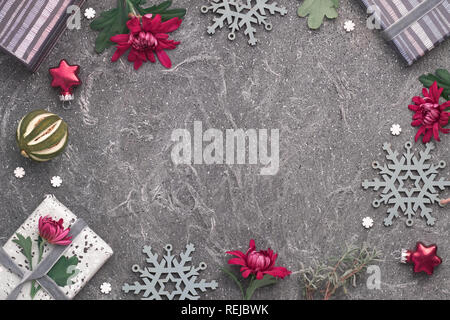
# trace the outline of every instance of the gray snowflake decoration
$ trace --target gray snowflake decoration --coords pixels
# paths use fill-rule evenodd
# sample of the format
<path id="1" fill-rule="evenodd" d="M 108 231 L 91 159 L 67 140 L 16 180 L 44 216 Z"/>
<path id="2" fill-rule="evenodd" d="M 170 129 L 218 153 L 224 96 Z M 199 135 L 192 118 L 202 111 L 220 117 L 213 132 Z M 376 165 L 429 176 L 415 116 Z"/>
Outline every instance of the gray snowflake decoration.
<path id="1" fill-rule="evenodd" d="M 384 226 L 389 226 L 393 224 L 393 219 L 399 217 L 399 209 L 407 217 L 406 224 L 409 227 L 413 225 L 413 218 L 420 209 L 420 216 L 426 219 L 427 224 L 431 226 L 435 224 L 435 218 L 431 216 L 432 210 L 427 205 L 440 201 L 437 194 L 439 188 L 441 191 L 450 186 L 450 182 L 442 178 L 435 180 L 438 173 L 438 169 L 443 169 L 446 165 L 445 161 L 440 161 L 437 166 L 426 162 L 431 158 L 430 153 L 434 148 L 433 143 L 427 143 L 424 151 L 420 151 L 420 158 L 417 158 L 415 154 L 411 152 L 412 143 L 408 142 L 405 145 L 406 152 L 399 158 L 399 152 L 391 150 L 391 144 L 387 143 L 383 143 L 383 149 L 387 153 L 386 157 L 390 162 L 382 166 L 376 161 L 372 162 L 372 167 L 379 172 L 382 178 L 381 182 L 377 177 L 372 181 L 365 180 L 362 184 L 364 189 L 372 188 L 376 191 L 382 188 L 381 196 L 373 201 L 372 205 L 376 208 L 380 206 L 381 203 L 394 205 L 387 210 L 388 216 L 384 221 Z M 413 182 L 413 186 L 409 188 L 405 184 L 408 180 Z"/>
<path id="2" fill-rule="evenodd" d="M 132 265 L 132 271 L 140 274 L 143 284 L 136 282 L 132 285 L 126 283 L 121 289 L 126 293 L 132 291 L 136 295 L 142 293 L 142 300 L 161 300 L 165 297 L 170 300 L 174 300 L 178 295 L 179 300 L 198 300 L 199 298 L 197 290 L 204 292 L 208 289 L 216 289 L 218 285 L 216 281 L 207 282 L 203 279 L 198 282 L 196 281 L 200 270 L 205 270 L 207 266 L 205 262 L 201 262 L 198 267 L 186 265 L 192 260 L 191 254 L 196 250 L 193 244 L 188 244 L 185 251 L 180 254 L 179 261 L 175 256 L 171 255 L 172 245 L 169 244 L 165 246 L 166 255 L 158 262 L 158 255 L 153 253 L 150 246 L 143 247 L 143 253 L 147 255 L 146 262 L 152 266 L 142 268 L 137 265 Z M 175 284 L 175 289 L 171 290 L 165 285 L 169 283 Z"/>
<path id="3" fill-rule="evenodd" d="M 251 45 L 256 45 L 257 41 L 255 35 L 256 29 L 252 26 L 255 24 L 263 24 L 266 30 L 268 31 L 272 30 L 272 24 L 266 21 L 267 17 L 266 14 L 269 13 L 273 15 L 277 13 L 284 15 L 288 12 L 285 7 L 278 6 L 276 2 L 268 3 L 272 0 L 212 0 L 209 6 L 206 5 L 201 7 L 201 12 L 204 13 L 211 11 L 219 16 L 213 19 L 214 23 L 208 27 L 207 32 L 210 34 L 214 34 L 216 30 L 222 28 L 225 22 L 231 30 L 228 36 L 228 40 L 234 40 L 236 31 L 238 31 L 242 28 L 246 28 L 243 33 L 249 37 L 248 43 Z"/>

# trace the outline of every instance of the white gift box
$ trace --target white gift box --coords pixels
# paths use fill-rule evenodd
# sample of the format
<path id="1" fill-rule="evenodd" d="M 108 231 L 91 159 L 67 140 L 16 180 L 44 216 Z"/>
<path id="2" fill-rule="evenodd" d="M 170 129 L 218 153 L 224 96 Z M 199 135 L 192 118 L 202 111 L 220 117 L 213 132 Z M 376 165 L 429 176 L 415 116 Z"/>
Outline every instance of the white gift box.
<path id="1" fill-rule="evenodd" d="M 87 226 L 72 240 L 72 243 L 66 247 L 63 255 L 69 257 L 76 256 L 79 262 L 76 267 L 79 271 L 71 280 L 69 284 L 64 287 L 60 287 L 68 299 L 72 299 L 96 273 L 111 256 L 113 252 L 109 245 Z M 38 247 L 37 240 L 39 235 L 38 222 L 40 217 L 49 216 L 55 220 L 64 219 L 64 228 L 70 227 L 78 218 L 67 208 L 62 204 L 53 196 L 49 195 L 45 199 L 10 238 L 3 247 L 4 250 L 16 265 L 25 273 L 29 271 L 29 265 L 19 246 L 13 240 L 17 238 L 16 233 L 19 233 L 26 238 L 31 237 L 33 245 L 33 268 L 36 269 L 38 257 Z M 0 300 L 6 299 L 16 286 L 23 280 L 17 275 L 6 268 L 0 263 Z M 31 287 L 31 282 L 26 282 L 17 298 L 19 300 L 27 300 L 31 299 L 30 293 Z M 51 300 L 54 298 L 42 288 L 35 296 L 34 300 Z M 55 246 L 50 244 L 46 244 L 43 256 L 44 261 L 46 256 Z"/>

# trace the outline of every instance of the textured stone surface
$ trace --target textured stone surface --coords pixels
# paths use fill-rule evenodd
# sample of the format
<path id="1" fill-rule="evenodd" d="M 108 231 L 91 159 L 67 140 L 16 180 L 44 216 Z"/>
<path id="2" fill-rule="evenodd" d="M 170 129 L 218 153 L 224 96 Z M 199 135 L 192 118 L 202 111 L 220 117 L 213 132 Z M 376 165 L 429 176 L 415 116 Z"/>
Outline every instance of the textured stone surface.
<path id="1" fill-rule="evenodd" d="M 270 17 L 274 27 L 272 32 L 258 31 L 259 45 L 251 48 L 241 33 L 234 42 L 228 42 L 225 29 L 210 37 L 205 31 L 213 16 L 199 13 L 204 1 L 177 0 L 174 5 L 188 7 L 188 14 L 181 28 L 172 35 L 183 43 L 169 54 L 175 66 L 170 70 L 148 63 L 136 72 L 125 58 L 114 64 L 109 62 L 113 49 L 97 56 L 92 49 L 96 34 L 84 19 L 81 31 L 69 31 L 64 34 L 37 74 L 30 74 L 10 57 L 0 54 L 0 204 L 0 242 L 4 243 L 48 193 L 52 193 L 111 245 L 115 254 L 80 293 L 77 299 L 133 299 L 119 290 L 124 282 L 134 281 L 133 264 L 143 265 L 142 245 L 149 244 L 156 250 L 171 242 L 178 253 L 189 241 L 197 245 L 193 263 L 204 261 L 209 265 L 202 278 L 219 281 L 219 289 L 202 295 L 204 299 L 238 298 L 238 289 L 217 268 L 227 262 L 224 252 L 230 249 L 246 250 L 250 238 L 255 238 L 258 248 L 271 247 L 280 253 L 279 264 L 296 271 L 302 262 L 306 265 L 338 254 L 345 244 L 367 242 L 383 251 L 385 262 L 381 263 L 382 281 L 381 290 L 367 290 L 364 284 L 349 292 L 350 299 L 429 298 L 448 298 L 450 280 L 448 262 L 450 246 L 448 209 L 433 207 L 438 222 L 430 228 L 419 217 L 411 229 L 398 220 L 391 228 L 384 228 L 385 208 L 373 209 L 371 203 L 376 193 L 361 189 L 361 181 L 376 176 L 370 164 L 374 160 L 383 161 L 382 144 L 388 140 L 397 150 L 416 133 L 409 125 L 412 114 L 407 108 L 410 98 L 420 92 L 419 75 L 450 65 L 450 41 L 444 43 L 408 69 L 394 50 L 375 32 L 365 28 L 365 12 L 356 1 L 343 1 L 338 20 L 328 22 L 318 31 L 307 30 L 306 21 L 296 16 L 297 1 L 278 0 L 289 9 L 286 17 Z M 280 172 L 274 176 L 259 176 L 259 166 L 174 166 L 170 158 L 172 129 L 192 128 L 194 120 L 202 121 L 205 128 L 280 128 Z M 62 116 L 68 123 L 71 131 L 70 144 L 64 156 L 45 164 L 35 164 L 20 156 L 15 143 L 14 134 L 19 118 L 35 108 L 45 108 Z M 395 259 L 401 248 L 413 248 L 417 240 L 437 244 L 444 263 L 431 278 L 413 274 L 409 266 L 399 264 Z M 83 85 L 77 89 L 75 101 L 64 110 L 51 84 L 47 70 L 63 58 L 81 65 Z M 254 298 L 283 299 L 302 299 L 297 274 L 269 289 L 258 291 Z M 446 136 L 433 153 L 433 159 L 447 160 L 450 136 Z M 112 6 L 116 1 L 87 1 L 99 12 Z M 63 177 L 63 187 L 53 190 L 49 181 L 54 174 Z M 15 178 L 12 171 L 18 166 L 23 166 L 28 174 L 21 181 Z M 375 222 L 373 229 L 365 230 L 360 223 L 365 216 L 371 216 Z M 105 281 L 113 285 L 111 296 L 101 295 L 99 287 Z M 344 31 L 343 24 L 348 18 L 356 22 L 356 30 L 350 34 Z M 399 137 L 393 137 L 388 130 L 393 123 L 399 123 L 403 130 Z M 441 176 L 449 178 L 448 168 L 441 171 Z"/>

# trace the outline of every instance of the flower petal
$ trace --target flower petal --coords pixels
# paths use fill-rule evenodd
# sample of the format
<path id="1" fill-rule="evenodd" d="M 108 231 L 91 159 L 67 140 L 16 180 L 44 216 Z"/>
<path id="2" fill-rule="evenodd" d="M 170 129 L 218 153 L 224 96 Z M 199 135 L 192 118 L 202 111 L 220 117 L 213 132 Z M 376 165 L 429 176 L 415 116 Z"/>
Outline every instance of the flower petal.
<path id="1" fill-rule="evenodd" d="M 150 29 L 154 34 L 157 33 L 161 32 L 161 16 L 158 14 L 156 14 L 154 18 L 151 21 L 150 25 Z"/>
<path id="2" fill-rule="evenodd" d="M 433 136 L 436 141 L 440 141 L 439 134 L 439 124 L 437 121 L 433 126 Z"/>
<path id="3" fill-rule="evenodd" d="M 429 91 L 430 95 L 433 100 L 434 103 L 439 103 L 439 99 L 442 92 L 443 92 L 443 88 L 439 89 L 437 83 L 437 81 L 435 81 L 431 86 Z"/>
<path id="4" fill-rule="evenodd" d="M 408 105 L 408 108 L 413 111 L 417 111 L 420 107 L 417 105 Z"/>
<path id="5" fill-rule="evenodd" d="M 245 266 L 247 265 L 245 260 L 240 258 L 233 258 L 228 260 L 228 264 L 234 265 L 238 265 Z"/>
<path id="6" fill-rule="evenodd" d="M 246 255 L 242 252 L 237 250 L 235 251 L 227 251 L 226 253 L 228 254 L 237 256 L 244 259 L 246 258 Z"/>
<path id="7" fill-rule="evenodd" d="M 167 68 L 171 68 L 172 64 L 170 59 L 168 55 L 167 55 L 165 51 L 161 50 L 157 50 L 156 53 L 157 56 L 162 65 Z"/>
<path id="8" fill-rule="evenodd" d="M 167 33 L 172 32 L 178 29 L 182 22 L 182 20 L 177 17 L 173 17 L 175 18 L 169 19 L 169 20 L 164 22 L 161 24 L 161 28 L 162 32 Z"/>
<path id="9" fill-rule="evenodd" d="M 264 272 L 265 273 L 273 276 L 279 278 L 283 278 L 286 276 L 291 274 L 291 271 L 283 267 L 275 267 L 269 270 Z"/>
<path id="10" fill-rule="evenodd" d="M 420 136 L 425 132 L 426 128 L 423 126 L 421 127 L 420 127 L 416 134 L 415 138 L 415 142 L 417 142 Z"/>
<path id="11" fill-rule="evenodd" d="M 120 44 L 128 43 L 129 38 L 129 34 L 120 34 L 113 36 L 109 39 L 113 42 Z"/>
<path id="12" fill-rule="evenodd" d="M 416 120 L 415 120 L 411 122 L 411 126 L 418 126 L 422 125 L 422 120 L 418 119 Z"/>
<path id="13" fill-rule="evenodd" d="M 425 101 L 422 97 L 418 96 L 416 96 L 412 98 L 412 100 L 416 105 L 420 105 L 424 103 L 425 103 Z"/>
<path id="14" fill-rule="evenodd" d="M 248 269 L 242 272 L 243 279 L 244 278 L 248 278 L 248 276 L 253 272 L 249 269 Z"/>
<path id="15" fill-rule="evenodd" d="M 136 59 L 134 62 L 134 69 L 137 70 L 141 67 L 144 61 L 142 60 Z"/>
<path id="16" fill-rule="evenodd" d="M 253 239 L 251 239 L 249 243 L 249 249 L 255 250 L 256 249 L 255 240 Z"/>
<path id="17" fill-rule="evenodd" d="M 433 134 L 433 130 L 431 129 L 426 129 L 425 133 L 422 140 L 423 143 L 428 143 L 430 141 Z"/>
<path id="18" fill-rule="evenodd" d="M 111 59 L 112 62 L 114 62 L 118 60 L 129 48 L 131 46 L 127 45 L 129 46 L 117 46 L 117 48 Z"/>
<path id="19" fill-rule="evenodd" d="M 126 24 L 131 33 L 135 34 L 140 32 L 141 31 L 141 27 L 140 20 L 136 17 L 132 18 L 126 23 Z"/>
<path id="20" fill-rule="evenodd" d="M 156 61 L 156 59 L 154 55 L 153 50 L 147 50 L 146 52 L 147 58 L 150 62 L 155 63 Z"/>
<path id="21" fill-rule="evenodd" d="M 151 27 L 152 25 L 151 23 L 153 15 L 151 14 L 147 14 L 142 17 L 142 29 L 145 31 L 150 32 L 152 31 Z"/>

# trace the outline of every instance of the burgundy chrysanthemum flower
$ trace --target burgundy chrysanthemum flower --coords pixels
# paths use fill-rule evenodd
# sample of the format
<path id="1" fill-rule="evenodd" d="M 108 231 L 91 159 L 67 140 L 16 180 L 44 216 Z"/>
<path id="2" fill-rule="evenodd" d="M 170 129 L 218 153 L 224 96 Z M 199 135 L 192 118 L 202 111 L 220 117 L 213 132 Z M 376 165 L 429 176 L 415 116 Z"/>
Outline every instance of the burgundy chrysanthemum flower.
<path id="1" fill-rule="evenodd" d="M 278 278 L 283 278 L 292 272 L 283 267 L 274 266 L 277 258 L 277 254 L 274 254 L 273 250 L 269 249 L 265 250 L 256 251 L 255 241 L 252 238 L 250 241 L 249 248 L 245 254 L 240 251 L 229 251 L 225 253 L 239 257 L 237 258 L 233 258 L 228 261 L 228 264 L 237 265 L 242 266 L 240 270 L 244 278 L 246 278 L 251 274 L 256 274 L 256 279 L 260 280 L 263 279 L 265 274 L 268 274 Z"/>
<path id="2" fill-rule="evenodd" d="M 156 62 L 154 53 L 164 67 L 169 68 L 172 66 L 170 58 L 164 50 L 170 50 L 175 49 L 180 42 L 169 40 L 169 33 L 174 31 L 179 28 L 182 20 L 176 17 L 165 22 L 161 22 L 161 16 L 157 13 L 153 18 L 152 14 L 147 14 L 142 17 L 142 24 L 140 19 L 134 16 L 127 22 L 127 26 L 130 31 L 130 34 L 121 34 L 111 37 L 110 40 L 117 43 L 116 50 L 111 60 L 113 62 L 117 61 L 127 50 L 131 48 L 128 58 L 129 62 L 134 62 L 134 69 L 139 69 L 142 64 L 148 60 L 153 63 Z"/>
<path id="3" fill-rule="evenodd" d="M 71 242 L 72 237 L 68 235 L 70 231 L 70 228 L 64 229 L 63 224 L 63 218 L 58 221 L 53 220 L 50 216 L 39 217 L 39 223 L 38 227 L 40 236 L 49 243 L 52 244 L 65 246 L 70 245 L 72 241 Z"/>
<path id="4" fill-rule="evenodd" d="M 422 90 L 423 97 L 417 96 L 411 100 L 416 104 L 412 105 L 408 105 L 409 109 L 415 112 L 411 126 L 420 126 L 420 127 L 415 137 L 416 142 L 422 134 L 424 135 L 422 141 L 425 143 L 430 142 L 432 135 L 436 141 L 440 141 L 439 135 L 439 131 L 446 134 L 450 132 L 450 129 L 442 128 L 448 124 L 450 113 L 443 111 L 450 106 L 450 100 L 440 105 L 439 100 L 444 88 L 438 88 L 437 82 L 434 82 L 429 91 L 425 88 Z"/>

